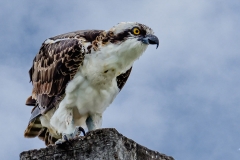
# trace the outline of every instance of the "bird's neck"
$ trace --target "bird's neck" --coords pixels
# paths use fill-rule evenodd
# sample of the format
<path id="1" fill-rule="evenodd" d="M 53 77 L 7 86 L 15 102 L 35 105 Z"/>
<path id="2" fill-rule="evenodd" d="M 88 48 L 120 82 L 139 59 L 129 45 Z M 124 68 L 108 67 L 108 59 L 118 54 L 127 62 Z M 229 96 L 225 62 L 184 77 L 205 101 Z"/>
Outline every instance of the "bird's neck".
<path id="1" fill-rule="evenodd" d="M 104 88 L 112 85 L 108 85 L 116 82 L 112 79 L 114 79 L 121 74 L 126 72 L 129 68 L 130 69 L 136 59 L 138 59 L 146 49 L 147 45 L 141 45 L 141 43 L 137 42 L 128 42 L 130 43 L 125 43 L 117 44 L 111 43 L 103 47 L 100 47 L 97 51 L 90 53 L 92 54 L 87 54 L 86 53 L 84 62 L 79 73 L 84 77 L 86 77 L 92 85 L 99 86 L 97 87 Z"/>
<path id="2" fill-rule="evenodd" d="M 101 48 L 99 52 L 104 58 L 103 59 L 105 65 L 115 69 L 118 75 L 115 76 L 117 76 L 122 73 L 124 73 L 129 69 L 130 69 L 134 62 L 134 61 L 138 59 L 146 49 L 148 47 L 140 42 L 134 39 L 130 39 L 122 43 L 117 44 L 111 43 Z"/>

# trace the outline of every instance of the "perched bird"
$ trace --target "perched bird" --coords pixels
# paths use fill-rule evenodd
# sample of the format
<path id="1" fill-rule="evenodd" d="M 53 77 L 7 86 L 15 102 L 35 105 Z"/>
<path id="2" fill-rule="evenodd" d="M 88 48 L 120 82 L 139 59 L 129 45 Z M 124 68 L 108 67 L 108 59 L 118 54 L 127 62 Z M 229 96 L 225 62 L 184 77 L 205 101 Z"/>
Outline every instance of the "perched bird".
<path id="1" fill-rule="evenodd" d="M 33 60 L 33 64 L 29 72 L 30 78 L 33 86 L 32 95 L 26 100 L 26 105 L 34 106 L 32 110 L 29 123 L 25 131 L 24 136 L 30 138 L 38 136 L 40 139 L 44 140 L 46 145 L 53 144 L 61 144 L 65 141 L 78 136 L 81 131 L 85 132 L 82 127 L 87 126 L 88 131 L 101 128 L 102 122 L 102 115 L 105 110 L 112 102 L 123 87 L 127 80 L 131 72 L 134 61 L 138 59 L 146 49 L 149 44 L 154 44 L 159 45 L 159 41 L 157 37 L 153 35 L 153 30 L 145 25 L 135 22 L 122 22 L 108 30 L 82 30 L 59 35 L 45 40 L 42 45 L 39 52 Z"/>

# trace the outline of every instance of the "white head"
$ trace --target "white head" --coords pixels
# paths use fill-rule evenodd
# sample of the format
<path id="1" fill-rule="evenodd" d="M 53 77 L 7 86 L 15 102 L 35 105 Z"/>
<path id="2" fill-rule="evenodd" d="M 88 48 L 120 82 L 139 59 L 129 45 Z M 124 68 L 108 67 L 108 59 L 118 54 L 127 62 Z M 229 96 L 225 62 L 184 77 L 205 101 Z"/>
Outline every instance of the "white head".
<path id="1" fill-rule="evenodd" d="M 136 40 L 148 45 L 149 44 L 156 44 L 158 48 L 159 42 L 159 41 L 157 37 L 152 34 L 154 34 L 153 30 L 149 27 L 145 25 L 135 22 L 122 22 L 120 23 L 119 23 L 108 31 L 106 31 L 107 33 L 107 35 L 109 35 L 112 37 L 110 42 L 121 43 L 129 39 L 136 39 Z"/>
<path id="2" fill-rule="evenodd" d="M 92 43 L 93 47 L 94 50 L 101 54 L 104 58 L 108 65 L 114 65 L 114 66 L 118 65 L 120 67 L 116 67 L 122 71 L 120 72 L 125 71 L 130 68 L 135 60 L 139 58 L 146 49 L 149 44 L 154 44 L 159 45 L 159 41 L 157 37 L 153 34 L 153 30 L 145 25 L 135 22 L 122 22 L 120 23 L 108 30 L 104 31 L 98 36 L 96 38 Z"/>

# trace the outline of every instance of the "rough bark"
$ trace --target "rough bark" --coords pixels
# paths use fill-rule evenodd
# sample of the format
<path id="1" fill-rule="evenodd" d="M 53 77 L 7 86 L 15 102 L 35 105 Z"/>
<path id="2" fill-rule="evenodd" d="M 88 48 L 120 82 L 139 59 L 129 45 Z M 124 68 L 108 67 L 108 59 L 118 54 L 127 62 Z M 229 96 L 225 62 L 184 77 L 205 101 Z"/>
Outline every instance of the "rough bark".
<path id="1" fill-rule="evenodd" d="M 138 144 L 132 140 L 125 137 L 121 134 L 115 129 L 111 128 L 107 128 L 105 129 L 100 129 L 93 131 L 87 133 L 85 137 L 79 137 L 71 141 L 71 144 L 66 143 L 61 146 L 52 145 L 38 150 L 33 150 L 25 151 L 20 154 L 20 159 L 23 160 L 174 160 L 173 158 L 160 153 L 149 149 Z"/>

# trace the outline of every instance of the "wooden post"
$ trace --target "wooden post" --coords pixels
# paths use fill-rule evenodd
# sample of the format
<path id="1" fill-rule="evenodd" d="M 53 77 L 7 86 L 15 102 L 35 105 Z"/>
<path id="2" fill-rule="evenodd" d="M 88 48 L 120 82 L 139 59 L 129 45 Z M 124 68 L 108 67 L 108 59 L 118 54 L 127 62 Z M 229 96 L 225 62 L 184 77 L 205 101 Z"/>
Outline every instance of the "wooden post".
<path id="1" fill-rule="evenodd" d="M 160 153 L 155 151 L 149 150 L 149 149 L 138 144 L 132 140 L 125 137 L 121 134 L 115 129 L 111 128 L 107 128 L 103 129 L 99 129 L 87 133 L 85 137 L 79 137 L 71 141 L 71 144 L 66 143 L 61 146 L 52 145 L 38 150 L 33 150 L 25 151 L 20 154 L 20 160 L 174 160 L 173 158 Z"/>

